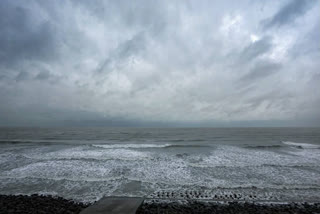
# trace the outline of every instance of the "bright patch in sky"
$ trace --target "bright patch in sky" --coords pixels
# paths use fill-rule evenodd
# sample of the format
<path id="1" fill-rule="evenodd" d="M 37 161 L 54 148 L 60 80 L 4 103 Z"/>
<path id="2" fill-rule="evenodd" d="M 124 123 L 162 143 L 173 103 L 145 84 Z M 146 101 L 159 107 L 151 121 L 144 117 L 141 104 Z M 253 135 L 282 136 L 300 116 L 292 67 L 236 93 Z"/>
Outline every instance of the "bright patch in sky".
<path id="1" fill-rule="evenodd" d="M 253 34 L 250 35 L 251 42 L 253 42 L 253 43 L 259 40 L 259 37 L 257 35 Z"/>

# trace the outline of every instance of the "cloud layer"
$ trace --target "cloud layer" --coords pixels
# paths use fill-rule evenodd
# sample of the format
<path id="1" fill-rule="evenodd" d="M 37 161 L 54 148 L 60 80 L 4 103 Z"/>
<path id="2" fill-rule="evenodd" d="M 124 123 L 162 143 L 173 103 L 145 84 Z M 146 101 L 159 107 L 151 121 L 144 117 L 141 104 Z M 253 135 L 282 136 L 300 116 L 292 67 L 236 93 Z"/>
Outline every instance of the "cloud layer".
<path id="1" fill-rule="evenodd" d="M 42 1 L 32 0 L 28 2 L 4 0 L 0 6 L 0 125 L 53 124 L 73 123 L 112 124 L 131 124 L 140 123 L 217 125 L 221 124 L 236 125 L 260 124 L 283 125 L 320 125 L 320 119 L 320 53 L 320 2 L 307 0 L 257 1 L 250 0 L 238 2 L 230 1 L 188 1 L 184 2 L 170 1 L 105 1 L 101 0 L 85 1 Z"/>

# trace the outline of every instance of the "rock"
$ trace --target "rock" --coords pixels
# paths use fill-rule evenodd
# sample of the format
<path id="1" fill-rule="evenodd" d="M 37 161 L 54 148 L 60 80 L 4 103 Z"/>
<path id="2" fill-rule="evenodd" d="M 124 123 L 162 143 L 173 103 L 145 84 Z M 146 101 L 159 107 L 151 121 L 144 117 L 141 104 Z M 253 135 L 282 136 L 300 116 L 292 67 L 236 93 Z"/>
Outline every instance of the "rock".
<path id="1" fill-rule="evenodd" d="M 253 214 L 257 213 L 262 214 L 287 213 L 320 213 L 320 203 L 311 204 L 309 203 L 300 204 L 302 203 L 278 204 L 261 204 L 253 202 L 244 202 L 246 203 L 238 202 L 219 203 L 217 202 L 206 202 L 195 200 L 189 200 L 184 202 L 177 200 L 169 203 L 163 200 L 163 201 L 160 200 L 155 203 L 147 203 L 145 202 L 137 212 L 137 214 L 145 214 L 168 213 L 172 214 L 185 213 L 195 213 L 199 214 L 220 213 L 229 214 L 233 213 L 242 214 Z"/>
<path id="2" fill-rule="evenodd" d="M 72 214 L 79 213 L 83 209 L 90 205 L 88 204 L 78 203 L 74 201 L 65 199 L 61 197 L 46 196 L 33 194 L 31 196 L 23 195 L 0 195 L 0 213 L 12 214 L 15 213 L 37 213 L 41 214 L 41 213 L 45 214 L 68 213 Z"/>

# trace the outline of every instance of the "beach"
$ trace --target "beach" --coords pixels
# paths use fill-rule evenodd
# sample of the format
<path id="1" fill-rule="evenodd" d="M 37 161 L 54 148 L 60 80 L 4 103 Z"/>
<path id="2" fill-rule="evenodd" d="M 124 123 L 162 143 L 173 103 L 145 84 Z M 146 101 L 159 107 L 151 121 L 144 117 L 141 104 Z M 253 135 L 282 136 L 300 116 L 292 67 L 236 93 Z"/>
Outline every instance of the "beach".
<path id="1" fill-rule="evenodd" d="M 34 214 L 38 213 L 49 214 L 76 214 L 88 206 L 90 205 L 79 202 L 76 202 L 72 200 L 68 200 L 61 197 L 46 195 L 48 196 L 33 194 L 35 195 L 0 195 L 0 214 Z"/>
<path id="2" fill-rule="evenodd" d="M 152 199 L 146 199 L 137 211 L 136 214 L 157 214 L 161 213 L 180 214 L 191 214 L 195 213 L 200 214 L 227 214 L 231 213 L 244 214 L 279 214 L 277 213 L 286 214 L 298 213 L 301 214 L 313 214 L 320 213 L 320 203 L 301 203 L 303 202 L 295 203 L 291 202 L 287 203 L 281 202 L 255 202 L 245 201 L 247 202 L 227 201 L 199 200 L 174 200 Z M 92 204 L 88 204 L 65 199 L 61 197 L 54 196 L 30 195 L 32 196 L 20 195 L 0 195 L 0 214 L 33 214 L 37 213 L 56 214 L 77 214 Z M 124 203 L 123 206 L 127 206 Z"/>
<path id="3" fill-rule="evenodd" d="M 159 213 L 182 214 L 192 214 L 196 213 L 203 214 L 235 214 L 233 213 L 242 214 L 282 214 L 297 213 L 301 214 L 318 213 L 320 212 L 320 203 L 275 203 L 241 202 L 231 202 L 233 201 L 225 202 L 193 200 L 171 201 L 155 200 L 151 200 L 145 202 L 138 211 L 137 214 L 155 214 Z"/>

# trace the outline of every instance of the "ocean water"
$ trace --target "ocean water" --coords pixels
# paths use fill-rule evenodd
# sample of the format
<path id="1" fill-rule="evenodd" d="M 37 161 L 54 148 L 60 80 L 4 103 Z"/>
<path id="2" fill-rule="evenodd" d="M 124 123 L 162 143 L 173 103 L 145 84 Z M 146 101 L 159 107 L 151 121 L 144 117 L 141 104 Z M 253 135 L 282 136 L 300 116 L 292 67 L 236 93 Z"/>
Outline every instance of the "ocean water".
<path id="1" fill-rule="evenodd" d="M 235 198 L 243 200 L 320 201 L 320 128 L 167 128 L 10 128 L 0 128 L 0 194 L 31 194 L 36 193 L 57 195 L 82 201 L 94 201 L 104 196 L 144 196 L 154 198 L 177 198 L 228 199 Z"/>

